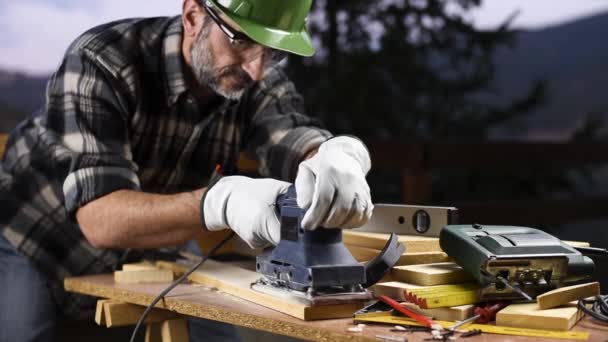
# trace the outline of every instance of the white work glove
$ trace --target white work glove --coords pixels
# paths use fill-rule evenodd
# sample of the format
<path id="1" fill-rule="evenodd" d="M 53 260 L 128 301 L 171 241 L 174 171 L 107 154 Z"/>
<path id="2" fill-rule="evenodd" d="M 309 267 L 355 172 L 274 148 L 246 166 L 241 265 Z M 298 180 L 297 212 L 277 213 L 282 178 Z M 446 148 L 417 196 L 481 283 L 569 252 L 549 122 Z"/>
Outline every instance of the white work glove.
<path id="1" fill-rule="evenodd" d="M 371 217 L 373 209 L 369 187 L 365 178 L 371 167 L 371 162 L 368 150 L 361 140 L 348 136 L 339 136 L 330 139 L 321 144 L 316 154 L 311 158 L 302 162 L 299 166 L 298 172 L 295 182 L 298 206 L 307 210 L 301 225 L 306 229 L 315 229 L 320 226 L 327 228 L 357 228 L 368 222 Z"/>
<path id="2" fill-rule="evenodd" d="M 282 194 L 286 193 L 290 183 L 271 179 L 255 179 L 242 176 L 228 176 L 221 179 L 208 189 L 202 200 L 201 207 L 201 217 L 203 225 L 210 231 L 215 231 L 225 229 L 231 229 L 252 248 L 264 247 L 270 243 L 276 245 L 280 239 L 280 223 L 275 210 L 277 197 Z"/>

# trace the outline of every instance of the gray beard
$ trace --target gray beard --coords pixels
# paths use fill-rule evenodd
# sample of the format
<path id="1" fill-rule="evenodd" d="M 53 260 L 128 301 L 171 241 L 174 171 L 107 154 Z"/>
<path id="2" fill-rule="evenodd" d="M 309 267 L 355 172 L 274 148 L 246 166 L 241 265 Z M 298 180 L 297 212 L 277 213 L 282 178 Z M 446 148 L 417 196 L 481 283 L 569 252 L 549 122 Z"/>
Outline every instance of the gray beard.
<path id="1" fill-rule="evenodd" d="M 191 49 L 192 63 L 192 67 L 194 75 L 199 84 L 208 86 L 213 91 L 221 96 L 230 100 L 239 100 L 242 96 L 247 88 L 254 82 L 246 72 L 239 67 L 234 65 L 225 67 L 219 70 L 214 69 L 215 59 L 211 52 L 211 50 L 208 46 L 209 26 L 207 25 L 203 27 L 197 36 L 195 41 Z M 233 90 L 226 90 L 221 88 L 221 78 L 230 76 L 234 76 L 240 79 L 243 86 L 241 89 Z"/>

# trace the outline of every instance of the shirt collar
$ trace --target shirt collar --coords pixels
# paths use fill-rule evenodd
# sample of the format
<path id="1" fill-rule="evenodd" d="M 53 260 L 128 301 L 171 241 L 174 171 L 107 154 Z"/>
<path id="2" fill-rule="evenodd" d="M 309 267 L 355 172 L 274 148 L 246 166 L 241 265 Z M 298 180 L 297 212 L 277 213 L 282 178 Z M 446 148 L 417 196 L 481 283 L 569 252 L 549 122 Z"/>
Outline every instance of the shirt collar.
<path id="1" fill-rule="evenodd" d="M 162 54 L 164 61 L 164 69 L 167 94 L 167 101 L 169 106 L 173 105 L 181 94 L 188 90 L 188 85 L 186 75 L 186 67 L 182 53 L 182 48 L 183 30 L 181 16 L 177 16 L 172 18 L 164 37 L 163 44 Z"/>

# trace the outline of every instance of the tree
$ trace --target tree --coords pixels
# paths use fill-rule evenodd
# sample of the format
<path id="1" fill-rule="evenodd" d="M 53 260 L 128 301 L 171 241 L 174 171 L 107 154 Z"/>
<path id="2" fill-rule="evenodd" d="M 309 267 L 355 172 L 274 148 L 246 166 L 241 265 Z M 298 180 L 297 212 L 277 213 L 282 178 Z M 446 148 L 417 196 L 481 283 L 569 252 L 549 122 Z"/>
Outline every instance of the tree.
<path id="1" fill-rule="evenodd" d="M 467 16 L 467 11 L 480 4 L 482 0 L 391 0 L 373 1 L 351 0 L 317 0 L 311 15 L 311 30 L 318 47 L 319 55 L 312 59 L 291 59 L 289 69 L 305 97 L 310 114 L 319 117 L 334 132 L 348 132 L 371 139 L 484 139 L 489 128 L 524 114 L 543 100 L 544 86 L 542 81 L 532 85 L 529 94 L 507 106 L 500 107 L 480 101 L 478 96 L 488 86 L 494 74 L 493 51 L 501 44 L 513 44 L 513 32 L 509 28 L 510 18 L 494 30 L 477 30 Z"/>

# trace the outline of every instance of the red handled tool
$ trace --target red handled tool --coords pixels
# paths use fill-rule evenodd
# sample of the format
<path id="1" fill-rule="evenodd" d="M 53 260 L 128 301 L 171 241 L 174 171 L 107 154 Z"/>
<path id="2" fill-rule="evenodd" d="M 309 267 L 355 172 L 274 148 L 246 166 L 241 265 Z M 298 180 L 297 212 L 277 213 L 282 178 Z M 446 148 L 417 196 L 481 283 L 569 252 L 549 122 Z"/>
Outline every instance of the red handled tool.
<path id="1" fill-rule="evenodd" d="M 408 309 L 400 304 L 400 303 L 384 295 L 379 295 L 378 299 L 390 306 L 393 309 L 411 318 L 425 326 L 432 329 L 441 329 L 441 326 L 433 321 L 429 318 L 425 316 Z"/>
<path id="2" fill-rule="evenodd" d="M 466 324 L 474 322 L 481 323 L 487 323 L 495 319 L 496 313 L 505 307 L 510 303 L 508 302 L 499 302 L 492 304 L 487 304 L 483 306 L 475 307 L 474 311 L 475 315 L 469 318 L 462 321 L 456 323 L 452 326 L 447 329 L 450 331 L 454 331 L 460 327 Z"/>

